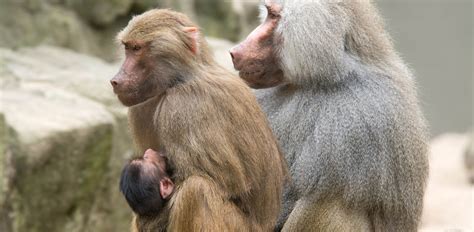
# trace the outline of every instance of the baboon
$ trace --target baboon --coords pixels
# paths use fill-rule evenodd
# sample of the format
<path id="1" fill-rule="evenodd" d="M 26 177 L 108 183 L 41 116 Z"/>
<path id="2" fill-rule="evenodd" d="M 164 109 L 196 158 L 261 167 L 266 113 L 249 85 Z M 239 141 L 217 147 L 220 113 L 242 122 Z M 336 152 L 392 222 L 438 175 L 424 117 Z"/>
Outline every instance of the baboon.
<path id="1" fill-rule="evenodd" d="M 134 213 L 142 217 L 156 217 L 164 208 L 174 190 L 174 183 L 171 179 L 172 172 L 167 162 L 167 158 L 161 153 L 159 153 L 149 148 L 142 157 L 131 160 L 123 169 L 120 181 L 120 190 L 124 196 Z"/>
<path id="2" fill-rule="evenodd" d="M 167 10 L 151 10 L 133 18 L 125 29 L 118 34 L 117 39 L 124 44 L 126 57 L 120 72 L 110 81 L 121 103 L 129 107 L 129 123 L 138 152 L 142 154 L 147 149 L 166 152 L 169 164 L 173 166 L 173 179 L 175 183 L 175 191 L 168 203 L 159 216 L 154 218 L 135 216 L 133 230 L 144 231 L 267 231 L 273 229 L 279 213 L 283 184 L 286 178 L 286 163 L 264 114 L 250 88 L 239 78 L 218 65 L 213 59 L 205 41 L 198 29 L 185 15 Z"/>
<path id="3" fill-rule="evenodd" d="M 369 0 L 265 0 L 261 7 L 262 23 L 244 41 L 230 50 L 235 68 L 240 71 L 240 77 L 256 90 L 257 99 L 266 113 L 288 162 L 291 180 L 284 190 L 282 210 L 275 230 L 295 231 L 417 231 L 423 206 L 423 200 L 428 172 L 427 151 L 427 126 L 418 104 L 414 78 L 395 50 L 376 9 Z"/>

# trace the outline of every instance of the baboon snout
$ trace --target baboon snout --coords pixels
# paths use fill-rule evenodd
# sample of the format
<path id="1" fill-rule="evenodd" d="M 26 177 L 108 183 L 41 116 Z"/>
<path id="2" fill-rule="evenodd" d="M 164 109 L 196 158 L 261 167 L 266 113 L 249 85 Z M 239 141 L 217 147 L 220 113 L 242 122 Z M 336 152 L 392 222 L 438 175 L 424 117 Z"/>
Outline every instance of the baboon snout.
<path id="1" fill-rule="evenodd" d="M 240 45 L 237 45 L 232 48 L 231 48 L 229 52 L 232 59 L 232 61 L 236 70 L 240 70 L 242 65 L 242 50 Z"/>
<path id="2" fill-rule="evenodd" d="M 118 81 L 114 79 L 111 79 L 110 82 L 113 87 L 115 87 L 119 85 Z"/>
<path id="3" fill-rule="evenodd" d="M 123 78 L 120 77 L 120 73 L 118 74 L 111 79 L 110 82 L 112 86 L 114 89 L 114 91 L 117 87 L 118 88 L 123 85 Z"/>

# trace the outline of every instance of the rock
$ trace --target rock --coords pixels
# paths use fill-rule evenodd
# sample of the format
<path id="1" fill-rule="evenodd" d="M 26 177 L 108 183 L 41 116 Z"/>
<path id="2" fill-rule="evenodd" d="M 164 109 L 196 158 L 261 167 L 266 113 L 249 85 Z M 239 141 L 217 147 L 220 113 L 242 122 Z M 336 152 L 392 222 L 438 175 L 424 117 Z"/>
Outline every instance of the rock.
<path id="1" fill-rule="evenodd" d="M 218 63 L 227 69 L 232 71 L 235 73 L 237 73 L 234 68 L 233 63 L 231 57 L 229 53 L 230 49 L 236 45 L 226 40 L 219 39 L 210 37 L 207 37 L 206 39 L 208 43 L 211 50 L 213 51 L 214 57 Z"/>
<path id="2" fill-rule="evenodd" d="M 12 150 L 13 162 L 15 172 L 12 196 L 12 219 L 17 231 L 54 231 L 63 226 L 72 215 L 79 214 L 88 215 L 96 197 L 96 191 L 102 184 L 107 171 L 107 164 L 111 154 L 112 141 L 113 117 L 104 107 L 97 103 L 79 96 L 48 85 L 33 83 L 21 84 L 21 89 L 7 90 L 3 92 L 3 111 L 8 125 L 12 127 L 18 141 L 17 149 Z"/>
<path id="3" fill-rule="evenodd" d="M 64 47 L 83 53 L 91 54 L 112 62 L 116 59 L 114 36 L 125 26 L 132 16 L 152 8 L 171 8 L 185 13 L 199 23 L 204 33 L 209 36 L 220 37 L 235 41 L 239 40 L 243 36 L 253 27 L 247 25 L 257 21 L 256 12 L 256 0 L 248 1 L 237 0 L 233 1 L 209 0 L 104 0 L 100 1 L 90 0 L 55 0 L 33 1 L 1 0 L 0 15 L 0 42 L 1 46 L 15 49 L 26 46 L 49 45 Z"/>
<path id="4" fill-rule="evenodd" d="M 128 14 L 134 0 L 103 0 L 99 1 L 93 0 L 66 0 L 66 6 L 73 8 L 80 15 L 93 25 L 103 27 L 111 24 L 119 17 Z"/>
<path id="5" fill-rule="evenodd" d="M 234 0 L 230 2 L 232 2 L 232 6 L 235 12 L 239 15 L 240 33 L 239 38 L 242 39 L 247 37 L 251 31 L 257 27 L 259 23 L 259 12 L 258 5 L 260 1 L 258 0 Z"/>
<path id="6" fill-rule="evenodd" d="M 114 104 L 118 105 L 116 98 L 113 94 L 109 81 L 118 70 L 119 68 L 118 64 L 109 64 L 97 58 L 81 54 L 68 50 L 55 47 L 44 46 L 33 48 L 26 48 L 20 49 L 20 52 L 14 52 L 6 50 L 2 51 L 4 59 L 8 62 L 7 66 L 9 69 L 19 81 L 30 82 L 46 82 L 62 88 L 69 91 L 73 91 L 85 97 L 104 103 L 109 106 Z"/>
<path id="7" fill-rule="evenodd" d="M 0 42 L 1 46 L 12 48 L 17 48 L 25 46 L 36 46 L 40 44 L 54 45 L 69 48 L 84 53 L 92 54 L 110 60 L 114 58 L 113 48 L 114 49 L 113 37 L 119 29 L 115 24 L 99 30 L 92 26 L 87 19 L 82 18 L 75 12 L 73 8 L 69 8 L 65 5 L 57 3 L 51 3 L 48 1 L 26 1 L 2 0 L 0 11 Z M 31 6 L 29 2 L 37 2 Z M 104 1 L 94 1 L 100 3 Z"/>
<path id="8" fill-rule="evenodd" d="M 143 12 L 147 10 L 147 9 L 156 8 L 166 8 L 170 7 L 164 4 L 163 1 L 164 0 L 134 0 L 133 3 L 133 9 L 139 12 Z"/>
<path id="9" fill-rule="evenodd" d="M 18 52 L 0 48 L 0 91 L 2 91 L 0 109 L 0 128 L 9 128 L 8 133 L 2 133 L 0 137 L 0 170 L 0 228 L 1 232 L 42 231 L 125 231 L 129 228 L 130 214 L 128 207 L 117 190 L 119 173 L 123 164 L 131 156 L 131 141 L 128 136 L 126 122 L 126 109 L 116 101 L 108 82 L 117 70 L 117 66 L 108 64 L 95 58 L 77 54 L 63 49 L 48 47 L 22 49 Z"/>
<path id="10" fill-rule="evenodd" d="M 220 37 L 235 41 L 238 40 L 240 33 L 240 29 L 239 15 L 233 10 L 231 1 L 211 0 L 195 0 L 195 10 L 197 17 L 197 21 L 201 27 L 205 29 L 204 32 L 207 36 Z"/>
<path id="11" fill-rule="evenodd" d="M 258 12 L 257 8 L 258 0 L 248 0 L 244 1 L 240 0 L 227 1 L 217 0 L 160 0 L 156 1 L 144 0 L 135 0 L 134 7 L 141 12 L 154 7 L 163 8 L 170 8 L 184 13 L 198 23 L 207 36 L 224 38 L 232 41 L 236 41 L 249 32 L 249 28 L 254 26 L 252 24 L 257 21 Z"/>
<path id="12" fill-rule="evenodd" d="M 11 151 L 12 149 L 10 144 L 17 144 L 13 141 L 13 137 L 11 129 L 6 123 L 2 105 L 0 103 L 0 231 L 6 231 L 8 232 L 11 227 L 10 213 L 11 203 L 11 196 L 13 181 L 14 173 L 14 169 L 12 163 L 12 155 Z"/>

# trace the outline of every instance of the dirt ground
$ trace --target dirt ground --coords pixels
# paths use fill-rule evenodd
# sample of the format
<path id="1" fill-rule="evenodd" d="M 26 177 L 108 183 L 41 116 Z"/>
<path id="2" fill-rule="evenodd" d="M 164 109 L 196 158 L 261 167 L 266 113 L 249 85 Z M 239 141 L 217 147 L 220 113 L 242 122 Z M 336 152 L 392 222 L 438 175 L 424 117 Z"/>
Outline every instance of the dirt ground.
<path id="1" fill-rule="evenodd" d="M 474 187 L 468 183 L 468 174 L 464 165 L 464 152 L 467 147 L 469 140 L 469 135 L 453 134 L 447 134 L 437 137 L 432 141 L 430 157 L 430 176 L 425 197 L 424 214 L 423 214 L 421 231 L 426 232 L 445 231 L 449 232 L 466 231 L 474 231 L 473 223 L 474 219 Z"/>

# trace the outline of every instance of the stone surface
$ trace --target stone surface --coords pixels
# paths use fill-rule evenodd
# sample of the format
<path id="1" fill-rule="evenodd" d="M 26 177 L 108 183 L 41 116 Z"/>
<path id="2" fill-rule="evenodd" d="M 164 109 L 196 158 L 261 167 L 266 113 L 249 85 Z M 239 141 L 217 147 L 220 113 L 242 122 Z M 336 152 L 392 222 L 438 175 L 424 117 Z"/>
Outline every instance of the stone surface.
<path id="1" fill-rule="evenodd" d="M 62 49 L 47 47 L 41 47 L 33 49 L 23 49 L 18 52 L 0 48 L 0 69 L 1 111 L 0 124 L 1 128 L 10 128 L 9 133 L 2 133 L 0 140 L 0 147 L 3 151 L 0 155 L 0 193 L 0 228 L 2 232 L 19 231 L 98 231 L 97 228 L 108 228 L 100 231 L 123 231 L 128 228 L 130 218 L 128 209 L 117 190 L 117 179 L 122 165 L 130 155 L 131 145 L 127 133 L 125 109 L 119 105 L 112 93 L 108 81 L 117 70 L 117 66 L 108 64 L 95 58 L 77 54 Z M 93 222 L 98 219 L 102 220 L 100 226 Z"/>
<path id="2" fill-rule="evenodd" d="M 119 17 L 127 14 L 132 6 L 133 0 L 103 0 L 99 1 L 95 0 L 66 0 L 65 3 L 66 6 L 71 8 L 94 26 L 99 26 L 103 27 L 112 24 Z"/>
<path id="3" fill-rule="evenodd" d="M 73 11 L 65 8 L 61 5 L 49 3 L 48 1 L 29 1 L 1 0 L 0 15 L 0 44 L 5 47 L 17 48 L 23 46 L 34 46 L 38 44 L 47 44 L 60 46 L 70 48 L 82 52 L 97 55 L 104 57 L 103 53 L 111 52 L 109 43 L 101 43 L 101 38 L 106 32 L 96 31 L 86 23 Z"/>
<path id="4" fill-rule="evenodd" d="M 146 10 L 154 8 L 171 8 L 185 13 L 198 22 L 206 35 L 211 36 L 217 36 L 236 41 L 249 31 L 249 22 L 257 21 L 256 12 L 256 1 L 243 1 L 239 0 L 231 1 L 209 0 L 79 0 L 0 0 L 0 43 L 2 47 L 18 48 L 26 46 L 49 45 L 64 47 L 83 53 L 90 54 L 112 61 L 116 59 L 114 37 L 118 31 L 124 27 L 133 15 L 139 14 Z"/>
<path id="5" fill-rule="evenodd" d="M 210 48 L 214 51 L 214 57 L 218 63 L 234 73 L 238 73 L 235 71 L 231 57 L 229 53 L 230 49 L 236 44 L 234 44 L 226 40 L 219 39 L 210 37 L 206 39 L 208 43 Z"/>
<path id="6" fill-rule="evenodd" d="M 209 36 L 219 36 L 234 40 L 238 39 L 242 28 L 239 20 L 239 16 L 236 12 L 232 10 L 232 1 L 212 0 L 195 0 L 195 10 L 197 17 L 197 21 L 204 29 L 205 27 L 204 33 Z"/>

